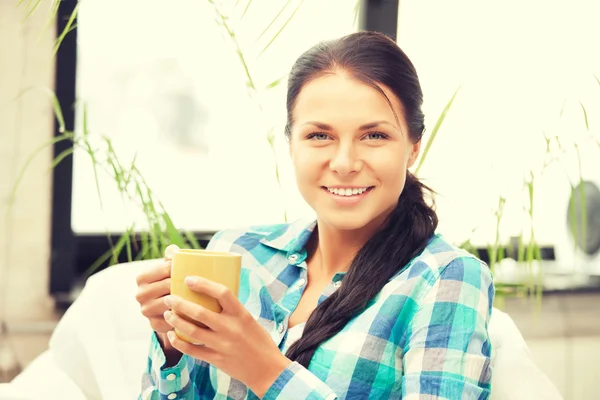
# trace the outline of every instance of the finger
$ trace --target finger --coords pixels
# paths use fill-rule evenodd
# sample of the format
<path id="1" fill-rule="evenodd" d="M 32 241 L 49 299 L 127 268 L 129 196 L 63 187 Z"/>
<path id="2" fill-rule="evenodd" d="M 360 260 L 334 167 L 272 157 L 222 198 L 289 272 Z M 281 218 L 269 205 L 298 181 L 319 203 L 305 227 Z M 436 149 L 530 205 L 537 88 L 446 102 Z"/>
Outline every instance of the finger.
<path id="1" fill-rule="evenodd" d="M 148 318 L 153 318 L 158 316 L 162 316 L 169 308 L 165 304 L 163 298 L 159 298 L 150 301 L 150 302 L 144 304 L 141 308 L 142 314 Z"/>
<path id="2" fill-rule="evenodd" d="M 136 296 L 136 300 L 141 303 L 143 303 L 150 300 L 157 299 L 170 294 L 171 279 L 167 278 L 160 281 L 148 284 L 143 284 L 138 288 L 138 292 Z"/>
<path id="3" fill-rule="evenodd" d="M 164 256 L 165 260 L 172 260 L 173 256 L 179 249 L 180 248 L 176 245 L 172 244 L 173 245 L 169 245 L 165 250 L 165 252 Z"/>
<path id="4" fill-rule="evenodd" d="M 156 282 L 164 279 L 170 277 L 171 273 L 171 264 L 170 260 L 165 262 L 162 262 L 158 265 L 138 275 L 136 279 L 138 285 Z"/>
<path id="5" fill-rule="evenodd" d="M 173 329 L 165 320 L 163 315 L 161 315 L 160 318 L 154 318 L 149 320 L 151 328 L 156 332 L 165 333 Z"/>
<path id="6" fill-rule="evenodd" d="M 209 329 L 202 328 L 176 314 L 175 312 L 165 311 L 164 318 L 169 325 L 178 330 L 184 335 L 190 338 L 195 342 L 200 343 L 212 348 L 218 343 L 214 332 Z"/>
<path id="7" fill-rule="evenodd" d="M 240 312 L 243 306 L 230 290 L 226 286 L 200 277 L 192 276 L 187 276 L 185 282 L 189 288 L 196 292 L 203 293 L 211 297 L 215 298 L 226 312 L 235 313 Z"/>
<path id="8" fill-rule="evenodd" d="M 204 346 L 194 345 L 183 340 L 178 337 L 173 331 L 169 331 L 167 334 L 168 339 L 173 347 L 182 353 L 190 356 L 197 359 L 205 361 L 212 365 L 216 367 L 220 364 L 220 360 L 222 359 L 216 351 L 208 347 Z"/>
<path id="9" fill-rule="evenodd" d="M 169 299 L 165 298 L 165 302 L 169 303 L 171 310 L 180 315 L 184 315 L 193 320 L 204 324 L 214 331 L 222 331 L 223 325 L 223 316 L 220 315 L 197 304 L 177 296 L 169 296 Z"/>

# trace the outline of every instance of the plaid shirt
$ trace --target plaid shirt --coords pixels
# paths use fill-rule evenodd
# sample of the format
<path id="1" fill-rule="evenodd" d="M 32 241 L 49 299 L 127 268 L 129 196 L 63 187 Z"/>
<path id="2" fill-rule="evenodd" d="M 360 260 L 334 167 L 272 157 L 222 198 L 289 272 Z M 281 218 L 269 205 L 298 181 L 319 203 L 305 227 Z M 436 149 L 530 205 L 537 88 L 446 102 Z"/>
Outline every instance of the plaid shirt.
<path id="1" fill-rule="evenodd" d="M 362 313 L 349 322 L 344 329 L 317 349 L 308 369 L 294 362 L 278 378 L 263 398 L 271 400 L 320 399 L 488 399 L 490 394 L 491 370 L 490 362 L 491 346 L 487 328 L 491 313 L 494 291 L 491 274 L 486 265 L 468 253 L 449 244 L 439 235 L 434 235 L 424 250 L 390 280 Z M 316 225 L 314 221 L 301 220 L 292 224 L 255 227 L 248 231 L 223 231 L 216 234 L 208 248 L 217 251 L 232 251 L 242 255 L 242 270 L 239 299 L 285 353 L 292 343 L 287 343 L 289 317 L 298 304 L 307 280 L 306 250 L 305 245 Z M 165 357 L 154 334 L 140 399 L 257 399 L 245 385 L 206 363 L 184 355 L 176 366 L 164 369 Z M 323 301 L 339 287 L 345 273 L 337 273 L 324 291 L 319 301 Z"/>

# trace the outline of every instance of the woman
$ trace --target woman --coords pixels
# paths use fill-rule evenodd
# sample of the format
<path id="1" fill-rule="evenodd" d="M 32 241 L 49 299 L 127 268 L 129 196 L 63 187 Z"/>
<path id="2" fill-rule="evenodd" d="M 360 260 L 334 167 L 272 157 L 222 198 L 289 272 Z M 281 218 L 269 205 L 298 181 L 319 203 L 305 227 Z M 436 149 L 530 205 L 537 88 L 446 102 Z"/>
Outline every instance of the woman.
<path id="1" fill-rule="evenodd" d="M 424 125 L 421 88 L 413 64 L 391 39 L 373 32 L 361 32 L 315 46 L 298 59 L 289 75 L 286 134 L 300 192 L 317 214 L 316 221 L 299 221 L 291 224 L 256 227 L 246 231 L 225 231 L 217 233 L 207 248 L 218 251 L 233 251 L 243 254 L 243 270 L 239 299 L 222 286 L 193 276 L 185 282 L 194 290 L 217 298 L 224 309 L 219 315 L 169 294 L 170 255 L 163 265 L 139 277 L 138 299 L 154 330 L 141 399 L 200 399 L 373 399 L 410 398 L 484 399 L 490 397 L 490 342 L 487 332 L 494 292 L 490 270 L 478 259 L 451 245 L 436 233 L 437 215 L 424 199 L 426 187 L 407 171 L 418 157 Z M 205 346 L 195 346 L 178 339 L 172 331 L 175 327 Z M 204 330 L 174 315 L 170 309 L 208 325 Z"/>

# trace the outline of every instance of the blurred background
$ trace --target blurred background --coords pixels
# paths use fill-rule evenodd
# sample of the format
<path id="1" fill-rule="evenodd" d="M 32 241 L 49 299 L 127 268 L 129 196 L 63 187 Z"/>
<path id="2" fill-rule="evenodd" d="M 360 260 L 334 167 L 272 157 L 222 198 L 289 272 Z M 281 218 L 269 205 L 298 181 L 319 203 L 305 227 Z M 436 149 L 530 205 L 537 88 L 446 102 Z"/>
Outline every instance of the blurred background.
<path id="1" fill-rule="evenodd" d="M 117 262 L 156 258 L 169 242 L 201 247 L 217 229 L 289 221 L 312 214 L 297 192 L 284 136 L 286 75 L 296 58 L 315 43 L 363 29 L 377 30 L 392 36 L 415 64 L 424 90 L 427 146 L 414 172 L 435 191 L 441 232 L 454 243 L 476 253 L 493 268 L 499 289 L 497 305 L 514 319 L 537 362 L 566 399 L 595 399 L 600 347 L 600 54 L 598 49 L 600 4 L 597 0 L 507 0 L 499 3 L 470 0 L 289 0 L 276 2 L 265 0 L 173 0 L 168 2 L 141 0 L 32 1 L 0 0 L 0 319 L 2 326 L 0 365 L 8 366 L 0 377 L 6 382 L 48 348 L 48 341 L 59 319 L 76 299 L 88 276 Z"/>

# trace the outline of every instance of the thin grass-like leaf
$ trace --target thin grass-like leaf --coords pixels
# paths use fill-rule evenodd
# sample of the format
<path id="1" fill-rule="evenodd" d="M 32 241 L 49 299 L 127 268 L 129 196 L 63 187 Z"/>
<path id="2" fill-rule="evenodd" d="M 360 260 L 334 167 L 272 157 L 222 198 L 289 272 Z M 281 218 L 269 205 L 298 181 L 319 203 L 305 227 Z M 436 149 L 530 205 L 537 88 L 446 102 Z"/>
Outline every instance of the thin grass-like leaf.
<path id="1" fill-rule="evenodd" d="M 53 0 L 51 7 L 50 14 L 42 30 L 38 39 L 42 37 L 47 31 L 51 26 L 53 26 L 55 21 L 58 14 L 58 10 L 61 2 L 61 0 Z"/>
<path id="2" fill-rule="evenodd" d="M 133 229 L 133 225 L 127 229 L 127 234 L 128 238 L 126 242 L 126 249 L 127 261 L 129 262 L 133 262 L 132 249 L 131 243 L 133 238 L 133 241 L 135 236 Z"/>
<path id="3" fill-rule="evenodd" d="M 183 235 L 179 232 L 173 223 L 172 219 L 170 217 L 162 206 L 163 212 L 161 215 L 166 227 L 166 232 L 170 242 L 170 244 L 174 244 L 181 248 L 186 247 L 186 242 Z"/>
<path id="4" fill-rule="evenodd" d="M 356 0 L 353 11 L 354 15 L 353 20 L 353 25 L 356 26 L 357 24 L 358 19 L 359 15 L 361 0 Z"/>
<path id="5" fill-rule="evenodd" d="M 291 2 L 293 0 L 288 0 L 285 4 L 267 26 L 261 33 L 255 41 L 259 41 L 262 37 L 271 27 L 277 20 L 283 12 L 288 6 Z"/>
<path id="6" fill-rule="evenodd" d="M 274 36 L 259 54 L 259 56 L 263 54 L 271 45 L 277 38 L 289 23 L 295 15 L 304 2 L 304 0 L 301 0 L 290 16 Z"/>
<path id="7" fill-rule="evenodd" d="M 437 134 L 445 119 L 447 114 L 451 107 L 460 89 L 460 85 L 456 90 L 451 98 L 446 105 L 444 109 L 438 118 L 430 136 L 426 144 L 423 152 L 416 169 L 415 170 L 415 175 L 417 175 L 425 161 L 427 157 L 429 151 L 437 135 Z"/>
<path id="8" fill-rule="evenodd" d="M 559 116 L 562 117 L 566 106 L 567 100 L 565 99 L 562 104 L 560 111 Z"/>
<path id="9" fill-rule="evenodd" d="M 74 152 L 74 147 L 70 147 L 64 150 L 52 160 L 50 169 L 54 169 L 57 165 Z"/>
<path id="10" fill-rule="evenodd" d="M 249 0 L 243 12 L 241 18 L 240 16 L 240 21 L 243 20 L 252 2 L 252 0 Z"/>
<path id="11" fill-rule="evenodd" d="M 91 276 L 94 272 L 106 262 L 111 259 L 114 253 L 114 247 L 109 248 L 104 254 L 94 261 L 90 267 L 85 271 L 84 276 L 87 277 Z"/>
<path id="12" fill-rule="evenodd" d="M 141 244 L 140 249 L 136 257 L 136 260 L 144 259 L 146 255 L 147 255 L 149 251 L 148 234 L 147 232 L 143 231 L 141 232 L 140 233 L 140 242 Z"/>
<path id="13" fill-rule="evenodd" d="M 184 234 L 187 240 L 190 244 L 192 248 L 197 249 L 201 249 L 202 247 L 198 241 L 197 240 L 195 236 L 191 231 L 186 230 L 185 229 Z"/>
<path id="14" fill-rule="evenodd" d="M 55 137 L 49 141 L 37 147 L 29 156 L 25 162 L 18 175 L 15 183 L 11 192 L 7 209 L 6 215 L 9 215 L 10 211 L 12 210 L 18 189 L 24 176 L 26 171 L 31 163 L 41 151 L 45 150 L 48 147 L 56 144 L 65 140 L 72 140 L 73 137 L 71 133 L 65 133 L 65 134 Z"/>
<path id="15" fill-rule="evenodd" d="M 37 8 L 41 1 L 42 0 L 37 0 L 35 4 L 31 8 L 23 19 L 22 22 L 25 22 L 33 13 Z M 29 8 L 33 1 L 29 1 L 28 5 L 27 5 L 26 9 Z"/>
<path id="16" fill-rule="evenodd" d="M 599 86 L 600 84 L 600 80 L 594 73 L 593 75 L 598 84 Z"/>
<path id="17" fill-rule="evenodd" d="M 112 250 L 111 265 L 118 264 L 118 258 L 126 244 L 127 243 L 129 242 L 129 230 L 127 229 L 122 235 L 119 239 L 115 245 Z"/>
<path id="18" fill-rule="evenodd" d="M 77 16 L 80 3 L 78 2 L 75 6 L 71 15 L 65 27 L 62 32 L 59 36 L 56 41 L 55 47 L 53 52 L 53 56 L 55 56 L 66 35 L 70 32 L 71 27 L 73 24 Z"/>
<path id="19" fill-rule="evenodd" d="M 286 74 L 272 82 L 265 87 L 267 89 L 272 89 L 278 86 L 288 75 L 289 74 Z"/>
<path id="20" fill-rule="evenodd" d="M 580 104 L 580 105 L 582 109 L 584 117 L 586 127 L 586 131 L 587 129 L 589 132 L 589 127 L 588 116 L 585 107 L 581 101 Z"/>

